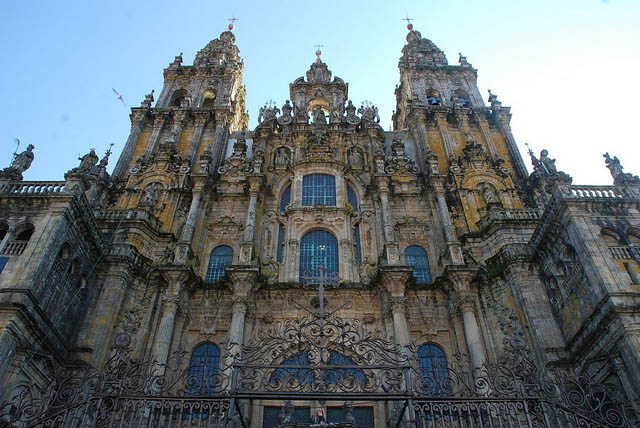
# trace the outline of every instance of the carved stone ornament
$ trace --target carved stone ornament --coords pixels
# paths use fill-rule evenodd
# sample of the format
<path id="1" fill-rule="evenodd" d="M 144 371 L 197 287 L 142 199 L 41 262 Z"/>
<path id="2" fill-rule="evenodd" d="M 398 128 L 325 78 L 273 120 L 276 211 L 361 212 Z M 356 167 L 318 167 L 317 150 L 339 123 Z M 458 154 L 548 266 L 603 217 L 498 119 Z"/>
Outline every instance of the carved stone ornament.
<path id="1" fill-rule="evenodd" d="M 6 168 L 0 172 L 0 179 L 4 178 L 12 180 L 22 180 L 22 173 L 29 168 L 34 158 L 33 150 L 36 146 L 29 144 L 26 150 L 21 153 L 16 155 L 11 164 L 10 167 Z"/>
<path id="2" fill-rule="evenodd" d="M 293 108 L 291 105 L 289 100 L 286 100 L 285 104 L 282 107 L 282 114 L 277 120 L 278 123 L 282 125 L 287 125 L 293 122 L 292 113 Z"/>
<path id="3" fill-rule="evenodd" d="M 346 113 L 346 117 L 345 120 L 347 124 L 352 125 L 356 125 L 360 123 L 361 119 L 356 114 L 356 107 L 353 105 L 351 100 L 349 100 L 347 105 L 345 108 Z"/>

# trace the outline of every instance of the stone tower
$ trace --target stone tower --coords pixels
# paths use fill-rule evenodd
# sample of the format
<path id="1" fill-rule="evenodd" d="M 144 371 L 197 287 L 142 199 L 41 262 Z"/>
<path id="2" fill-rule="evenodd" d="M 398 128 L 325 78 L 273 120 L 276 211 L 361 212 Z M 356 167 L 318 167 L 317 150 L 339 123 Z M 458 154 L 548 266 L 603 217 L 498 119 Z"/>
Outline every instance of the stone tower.
<path id="1" fill-rule="evenodd" d="M 468 420 L 477 425 L 559 426 L 632 422 L 640 391 L 637 300 L 639 291 L 640 179 L 623 171 L 618 158 L 604 155 L 614 181 L 612 186 L 575 186 L 544 149 L 538 158 L 530 152 L 534 172 L 528 174 L 509 127 L 510 113 L 491 92 L 486 106 L 476 85 L 477 72 L 461 54 L 458 66 L 449 65 L 443 51 L 411 28 L 399 62 L 400 77 L 392 131 L 383 131 L 376 105 L 349 100 L 349 84 L 333 74 L 318 52 L 306 73 L 289 84 L 289 98 L 279 107 L 270 102 L 258 111 L 258 127 L 249 131 L 239 54 L 232 31 L 225 31 L 197 54 L 192 66 L 183 66 L 181 54 L 164 71 L 165 83 L 156 103 L 153 91 L 131 114 L 132 130 L 111 176 L 106 171 L 110 151 L 101 161 L 93 149 L 60 182 L 26 182 L 21 175 L 33 159 L 32 146 L 0 174 L 0 419 L 12 427 L 57 422 L 78 426 L 106 421 L 121 426 L 178 426 L 176 420 L 261 428 L 323 422 L 381 428 Z"/>

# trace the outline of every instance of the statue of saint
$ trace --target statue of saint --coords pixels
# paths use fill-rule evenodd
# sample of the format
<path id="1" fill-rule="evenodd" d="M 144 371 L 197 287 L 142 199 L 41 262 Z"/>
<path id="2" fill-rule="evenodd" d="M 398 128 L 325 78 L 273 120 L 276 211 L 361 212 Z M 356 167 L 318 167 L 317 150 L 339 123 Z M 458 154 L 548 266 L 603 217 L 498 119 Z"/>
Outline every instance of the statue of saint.
<path id="1" fill-rule="evenodd" d="M 557 171 L 555 164 L 555 159 L 548 158 L 548 151 L 545 149 L 543 149 L 540 154 L 539 164 L 543 170 L 545 175 L 554 175 Z"/>
<path id="2" fill-rule="evenodd" d="M 312 112 L 313 118 L 313 122 L 314 124 L 318 123 L 322 123 L 326 124 L 326 116 L 324 111 L 319 107 L 318 107 Z"/>
<path id="3" fill-rule="evenodd" d="M 34 146 L 31 144 L 29 144 L 26 150 L 19 154 L 15 156 L 14 160 L 12 162 L 10 168 L 20 174 L 29 168 L 34 158 L 33 150 Z"/>
<path id="4" fill-rule="evenodd" d="M 81 160 L 79 168 L 80 170 L 89 171 L 95 166 L 99 159 L 96 153 L 94 148 L 92 148 L 89 153 L 77 159 Z"/>
<path id="5" fill-rule="evenodd" d="M 352 148 L 349 153 L 349 162 L 351 166 L 359 167 L 362 166 L 362 156 L 359 150 L 354 148 Z"/>
<path id="6" fill-rule="evenodd" d="M 611 174 L 614 179 L 623 174 L 623 168 L 620 163 L 619 159 L 615 155 L 612 160 L 608 152 L 603 155 L 605 159 L 606 166 L 610 171 Z"/>

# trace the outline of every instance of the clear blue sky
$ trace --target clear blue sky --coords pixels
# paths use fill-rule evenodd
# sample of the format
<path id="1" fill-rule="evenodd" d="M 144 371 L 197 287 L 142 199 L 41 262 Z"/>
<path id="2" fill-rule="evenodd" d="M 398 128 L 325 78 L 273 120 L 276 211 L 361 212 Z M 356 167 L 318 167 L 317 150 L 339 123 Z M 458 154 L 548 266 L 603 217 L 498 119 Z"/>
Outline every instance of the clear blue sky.
<path id="1" fill-rule="evenodd" d="M 399 80 L 397 62 L 406 41 L 405 12 L 412 16 L 415 28 L 445 51 L 450 63 L 457 64 L 458 52 L 462 52 L 479 72 L 479 87 L 484 96 L 490 88 L 513 113 L 512 128 L 522 151 L 527 141 L 536 152 L 547 147 L 559 168 L 574 176 L 574 184 L 611 184 L 611 178 L 601 156 L 606 150 L 620 158 L 626 171 L 640 175 L 640 137 L 637 129 L 640 94 L 640 0 L 517 1 L 472 1 L 468 0 L 279 2 L 219 1 L 46 1 L 0 0 L 0 43 L 3 60 L 0 69 L 0 168 L 9 165 L 15 137 L 22 139 L 21 151 L 30 143 L 36 145 L 34 165 L 25 174 L 26 180 L 62 180 L 64 172 L 78 165 L 77 157 L 94 146 L 101 155 L 112 142 L 118 156 L 130 131 L 129 113 L 114 96 L 112 86 L 122 93 L 129 107 L 140 105 L 145 93 L 162 88 L 162 71 L 182 50 L 185 64 L 192 64 L 196 52 L 225 30 L 230 16 L 240 17 L 234 32 L 245 66 L 244 80 L 252 129 L 255 125 L 259 106 L 271 98 L 281 105 L 288 97 L 288 84 L 305 73 L 314 58 L 315 44 L 323 44 L 323 59 L 334 73 L 349 83 L 350 97 L 357 105 L 367 98 L 379 107 L 384 129 L 388 129 L 395 101 L 393 91 Z"/>

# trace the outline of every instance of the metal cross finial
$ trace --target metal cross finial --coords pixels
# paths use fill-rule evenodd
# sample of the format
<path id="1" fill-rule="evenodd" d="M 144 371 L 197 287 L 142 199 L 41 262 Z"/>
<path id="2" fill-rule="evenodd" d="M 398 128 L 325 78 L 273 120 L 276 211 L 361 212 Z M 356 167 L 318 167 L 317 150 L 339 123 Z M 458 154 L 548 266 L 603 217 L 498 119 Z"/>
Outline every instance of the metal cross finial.
<path id="1" fill-rule="evenodd" d="M 408 17 L 407 15 L 407 17 L 402 19 L 403 20 L 407 21 L 407 24 L 411 24 L 411 22 L 413 19 Z"/>
<path id="2" fill-rule="evenodd" d="M 276 106 L 276 102 L 273 100 L 269 100 L 269 101 L 265 103 L 265 107 L 266 106 L 270 109 L 274 108 Z"/>
<path id="3" fill-rule="evenodd" d="M 230 21 L 230 22 L 232 26 L 235 22 L 239 21 L 239 18 L 233 17 L 227 20 Z"/>
<path id="4" fill-rule="evenodd" d="M 315 44 L 317 45 L 313 45 L 319 50 L 323 47 L 325 46 L 320 44 L 319 44 Z"/>

